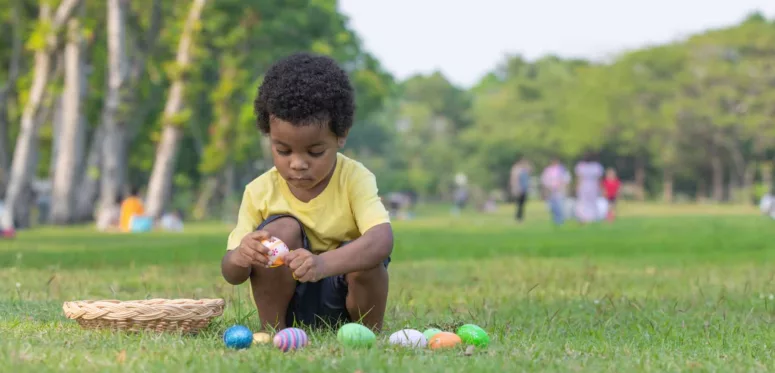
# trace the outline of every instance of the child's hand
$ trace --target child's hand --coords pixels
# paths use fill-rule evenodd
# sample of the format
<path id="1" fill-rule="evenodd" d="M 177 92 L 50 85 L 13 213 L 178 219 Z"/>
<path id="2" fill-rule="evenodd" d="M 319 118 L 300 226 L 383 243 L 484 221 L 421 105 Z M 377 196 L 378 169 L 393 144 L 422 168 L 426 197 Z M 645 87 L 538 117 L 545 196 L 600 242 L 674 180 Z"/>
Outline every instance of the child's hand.
<path id="1" fill-rule="evenodd" d="M 316 255 L 304 249 L 297 249 L 289 252 L 284 258 L 286 264 L 292 271 L 294 279 L 301 282 L 316 282 L 324 277 L 324 261 L 320 255 Z"/>
<path id="2" fill-rule="evenodd" d="M 268 259 L 269 249 L 264 246 L 261 241 L 270 237 L 271 236 L 268 232 L 262 231 L 255 231 L 245 236 L 242 240 L 233 257 L 234 264 L 241 267 L 247 268 L 253 265 L 268 266 Z"/>

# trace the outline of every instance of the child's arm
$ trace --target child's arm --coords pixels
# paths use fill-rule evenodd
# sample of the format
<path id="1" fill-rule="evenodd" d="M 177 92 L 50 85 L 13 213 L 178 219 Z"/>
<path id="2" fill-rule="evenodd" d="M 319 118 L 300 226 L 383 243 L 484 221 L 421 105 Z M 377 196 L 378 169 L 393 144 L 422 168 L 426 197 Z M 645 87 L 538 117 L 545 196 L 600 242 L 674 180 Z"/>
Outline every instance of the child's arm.
<path id="1" fill-rule="evenodd" d="M 373 227 L 366 231 L 362 236 L 335 250 L 331 250 L 320 255 L 323 262 L 323 266 L 322 277 L 325 277 L 361 271 L 370 269 L 380 264 L 389 257 L 393 249 L 393 234 L 391 225 L 387 222 Z"/>
<path id="2" fill-rule="evenodd" d="M 237 225 L 228 237 L 227 250 L 222 259 L 221 267 L 222 275 L 227 282 L 233 285 L 238 285 L 246 281 L 250 277 L 252 265 L 266 265 L 268 250 L 260 243 L 261 239 L 265 239 L 268 235 L 264 232 L 260 231 L 254 232 L 255 227 L 259 225 L 260 217 L 257 211 L 252 205 L 253 198 L 249 189 L 246 189 L 239 211 Z"/>

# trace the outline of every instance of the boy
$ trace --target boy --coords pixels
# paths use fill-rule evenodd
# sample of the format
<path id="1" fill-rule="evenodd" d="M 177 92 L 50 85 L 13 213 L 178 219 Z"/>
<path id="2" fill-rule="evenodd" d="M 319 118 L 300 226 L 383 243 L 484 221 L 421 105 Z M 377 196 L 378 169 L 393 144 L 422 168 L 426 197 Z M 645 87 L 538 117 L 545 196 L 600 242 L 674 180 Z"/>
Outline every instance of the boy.
<path id="1" fill-rule="evenodd" d="M 229 236 L 227 250 L 222 260 L 222 274 L 228 283 L 238 285 L 249 279 L 262 326 L 279 330 L 300 323 L 312 326 L 329 325 L 353 321 L 360 322 L 376 331 L 381 331 L 388 292 L 388 265 L 393 246 L 393 236 L 388 213 L 379 197 L 375 176 L 361 164 L 339 153 L 353 123 L 354 108 L 353 91 L 346 73 L 331 58 L 300 53 L 278 61 L 267 72 L 255 101 L 258 129 L 270 139 L 274 167 L 246 186 L 236 226 Z M 292 251 L 284 257 L 284 266 L 267 268 L 268 249 L 259 242 L 271 235 L 283 240 Z"/>

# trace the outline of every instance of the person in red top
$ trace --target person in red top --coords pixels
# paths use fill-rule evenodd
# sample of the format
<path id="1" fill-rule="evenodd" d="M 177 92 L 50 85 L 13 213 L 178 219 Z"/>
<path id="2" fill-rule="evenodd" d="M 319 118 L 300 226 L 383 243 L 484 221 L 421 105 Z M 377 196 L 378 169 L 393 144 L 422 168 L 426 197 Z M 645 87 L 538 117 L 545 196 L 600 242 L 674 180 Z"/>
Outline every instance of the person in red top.
<path id="1" fill-rule="evenodd" d="M 615 211 L 616 201 L 621 184 L 620 180 L 618 178 L 614 169 L 612 168 L 608 168 L 605 176 L 602 182 L 602 188 L 604 192 L 609 205 L 607 216 L 607 220 L 613 221 L 615 216 Z"/>

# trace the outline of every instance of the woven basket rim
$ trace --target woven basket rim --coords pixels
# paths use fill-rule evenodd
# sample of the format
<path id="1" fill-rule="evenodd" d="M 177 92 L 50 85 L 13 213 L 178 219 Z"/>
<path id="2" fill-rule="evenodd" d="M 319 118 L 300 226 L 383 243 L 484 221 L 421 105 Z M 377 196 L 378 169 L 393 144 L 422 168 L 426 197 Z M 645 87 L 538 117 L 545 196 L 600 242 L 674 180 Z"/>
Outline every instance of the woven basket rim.
<path id="1" fill-rule="evenodd" d="M 129 320 L 145 322 L 156 320 L 194 320 L 209 319 L 222 315 L 225 302 L 223 298 L 207 298 L 199 299 L 179 298 L 175 299 L 160 298 L 133 300 L 118 300 L 114 299 L 69 301 L 63 303 L 63 311 L 69 319 Z"/>
<path id="2" fill-rule="evenodd" d="M 151 298 L 147 299 L 120 300 L 116 299 L 88 299 L 68 301 L 64 302 L 64 304 L 93 304 L 97 303 L 116 304 L 129 304 L 133 303 L 148 304 L 154 304 L 160 302 L 167 302 L 172 304 L 191 303 L 225 303 L 225 300 L 221 298 L 202 298 L 198 299 L 190 298 Z"/>

